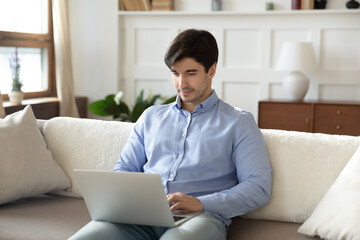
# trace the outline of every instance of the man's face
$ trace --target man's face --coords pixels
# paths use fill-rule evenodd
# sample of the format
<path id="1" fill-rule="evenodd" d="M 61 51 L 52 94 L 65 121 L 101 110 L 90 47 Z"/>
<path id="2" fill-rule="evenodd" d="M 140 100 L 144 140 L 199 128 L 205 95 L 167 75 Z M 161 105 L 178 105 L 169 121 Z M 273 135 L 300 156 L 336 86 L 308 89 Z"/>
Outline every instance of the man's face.
<path id="1" fill-rule="evenodd" d="M 187 110 L 193 111 L 199 103 L 200 103 L 212 94 L 211 83 L 216 71 L 216 63 L 211 67 L 207 73 L 206 73 L 203 65 L 196 61 L 192 58 L 185 58 L 175 63 L 171 66 L 172 77 L 173 83 L 179 94 L 183 103 L 183 107 Z"/>

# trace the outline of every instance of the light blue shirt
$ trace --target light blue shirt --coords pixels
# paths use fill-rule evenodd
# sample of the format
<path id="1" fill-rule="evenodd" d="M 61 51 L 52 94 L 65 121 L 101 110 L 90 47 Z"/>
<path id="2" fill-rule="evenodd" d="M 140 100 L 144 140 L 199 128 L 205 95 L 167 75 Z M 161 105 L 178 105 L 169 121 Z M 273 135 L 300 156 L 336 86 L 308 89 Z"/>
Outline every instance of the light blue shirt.
<path id="1" fill-rule="evenodd" d="M 198 198 L 202 203 L 205 210 L 223 219 L 227 225 L 230 225 L 232 217 L 244 214 L 265 205 L 269 200 L 271 185 L 271 170 L 263 137 L 252 116 L 249 112 L 236 109 L 219 99 L 214 90 L 212 95 L 196 107 L 193 113 L 181 109 L 181 103 L 179 95 L 176 102 L 168 105 L 158 105 L 148 108 L 137 121 L 127 143 L 114 167 L 114 171 L 123 171 L 153 173 L 160 174 L 166 193 L 181 192 Z"/>

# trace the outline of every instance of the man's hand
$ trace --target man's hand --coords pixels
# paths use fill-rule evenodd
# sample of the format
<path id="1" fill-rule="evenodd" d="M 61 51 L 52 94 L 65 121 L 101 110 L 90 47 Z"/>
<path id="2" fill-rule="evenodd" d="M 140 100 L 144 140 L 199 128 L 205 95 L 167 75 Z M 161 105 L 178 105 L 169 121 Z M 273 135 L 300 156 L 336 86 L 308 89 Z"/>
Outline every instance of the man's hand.
<path id="1" fill-rule="evenodd" d="M 175 192 L 177 193 L 168 194 L 167 197 L 168 202 L 171 207 L 170 208 L 172 211 L 175 210 L 196 211 L 203 211 L 203 206 L 201 202 L 198 198 L 187 195 L 180 192 Z"/>

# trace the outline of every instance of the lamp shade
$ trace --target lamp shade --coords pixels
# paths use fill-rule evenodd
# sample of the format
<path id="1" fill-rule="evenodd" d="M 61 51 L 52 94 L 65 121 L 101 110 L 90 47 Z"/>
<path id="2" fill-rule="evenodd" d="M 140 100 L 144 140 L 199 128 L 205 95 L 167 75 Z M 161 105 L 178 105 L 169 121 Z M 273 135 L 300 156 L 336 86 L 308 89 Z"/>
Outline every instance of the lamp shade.
<path id="1" fill-rule="evenodd" d="M 276 68 L 277 70 L 298 71 L 314 70 L 318 68 L 317 64 L 313 46 L 311 42 L 285 42 L 282 47 L 277 64 Z"/>

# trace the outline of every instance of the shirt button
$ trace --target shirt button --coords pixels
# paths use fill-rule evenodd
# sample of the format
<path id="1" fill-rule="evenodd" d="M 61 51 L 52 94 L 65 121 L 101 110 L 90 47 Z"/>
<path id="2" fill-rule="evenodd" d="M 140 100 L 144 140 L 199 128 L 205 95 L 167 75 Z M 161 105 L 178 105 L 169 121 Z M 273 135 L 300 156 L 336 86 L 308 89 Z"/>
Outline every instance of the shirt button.
<path id="1" fill-rule="evenodd" d="M 182 133 L 182 137 L 186 136 L 185 135 L 185 133 Z"/>
<path id="2" fill-rule="evenodd" d="M 170 174 L 170 177 L 173 178 L 174 176 L 174 174 Z"/>
<path id="3" fill-rule="evenodd" d="M 180 154 L 179 153 L 178 158 L 181 158 L 183 156 Z"/>

